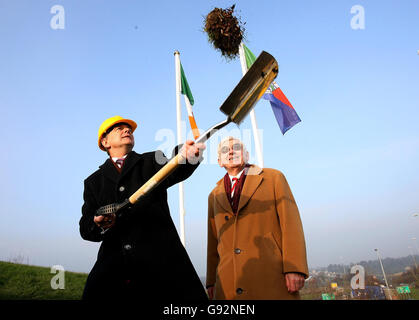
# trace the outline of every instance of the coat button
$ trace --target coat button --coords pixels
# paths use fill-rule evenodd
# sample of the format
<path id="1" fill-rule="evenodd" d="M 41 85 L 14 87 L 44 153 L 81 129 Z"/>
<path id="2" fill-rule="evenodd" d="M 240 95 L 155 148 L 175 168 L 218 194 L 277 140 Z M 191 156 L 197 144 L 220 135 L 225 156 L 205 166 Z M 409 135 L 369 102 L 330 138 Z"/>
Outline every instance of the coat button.
<path id="1" fill-rule="evenodd" d="M 237 248 L 233 251 L 237 254 L 240 254 L 241 253 L 241 249 Z"/>
<path id="2" fill-rule="evenodd" d="M 125 189 L 124 185 L 123 187 L 122 185 L 119 189 L 120 192 L 123 192 Z"/>
<path id="3" fill-rule="evenodd" d="M 237 294 L 242 294 L 243 293 L 243 289 L 241 288 L 237 288 L 236 291 Z"/>
<path id="4" fill-rule="evenodd" d="M 124 249 L 128 251 L 132 249 L 132 246 L 130 244 L 126 244 L 125 246 L 124 244 Z"/>
<path id="5" fill-rule="evenodd" d="M 227 221 L 229 220 L 229 216 L 227 214 L 225 217 L 226 222 Z"/>

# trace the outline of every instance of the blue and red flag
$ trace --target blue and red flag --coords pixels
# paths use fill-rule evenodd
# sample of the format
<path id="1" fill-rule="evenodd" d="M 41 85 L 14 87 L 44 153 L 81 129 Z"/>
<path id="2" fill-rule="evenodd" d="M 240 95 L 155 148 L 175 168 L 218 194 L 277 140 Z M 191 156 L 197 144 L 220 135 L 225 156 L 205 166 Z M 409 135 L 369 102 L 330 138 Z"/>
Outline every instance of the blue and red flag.
<path id="1" fill-rule="evenodd" d="M 293 106 L 291 104 L 278 85 L 274 80 L 263 96 L 263 98 L 269 101 L 278 124 L 282 133 L 285 134 L 288 130 L 301 121 Z M 247 68 L 251 68 L 250 67 L 256 59 L 255 55 L 243 44 L 244 51 L 245 55 Z"/>
<path id="2" fill-rule="evenodd" d="M 301 121 L 298 115 L 293 107 L 287 98 L 274 80 L 268 89 L 263 96 L 264 99 L 269 100 L 274 114 L 281 131 L 284 135 L 290 128 Z"/>

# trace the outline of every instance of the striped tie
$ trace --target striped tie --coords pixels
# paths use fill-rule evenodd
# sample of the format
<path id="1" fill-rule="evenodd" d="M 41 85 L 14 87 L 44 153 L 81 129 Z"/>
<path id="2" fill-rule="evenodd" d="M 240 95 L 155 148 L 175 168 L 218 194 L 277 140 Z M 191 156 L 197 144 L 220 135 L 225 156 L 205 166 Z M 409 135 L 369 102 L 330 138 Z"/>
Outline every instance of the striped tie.
<path id="1" fill-rule="evenodd" d="M 119 168 L 122 168 L 122 166 L 124 162 L 125 159 L 124 158 L 120 158 L 115 161 Z"/>
<path id="2" fill-rule="evenodd" d="M 236 186 L 237 186 L 238 180 L 237 178 L 232 178 L 233 184 L 232 188 L 231 189 L 231 197 L 233 197 Z"/>

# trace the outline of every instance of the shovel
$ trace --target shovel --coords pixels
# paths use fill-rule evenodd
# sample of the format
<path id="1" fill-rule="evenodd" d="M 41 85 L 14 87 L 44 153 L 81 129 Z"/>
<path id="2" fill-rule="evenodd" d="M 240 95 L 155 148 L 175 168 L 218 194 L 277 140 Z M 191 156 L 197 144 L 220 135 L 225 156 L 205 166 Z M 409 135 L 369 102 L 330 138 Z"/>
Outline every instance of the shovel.
<path id="1" fill-rule="evenodd" d="M 278 65 L 276 59 L 263 50 L 262 52 L 219 109 L 228 117 L 225 120 L 215 125 L 209 129 L 196 140 L 195 143 L 202 143 L 206 141 L 216 132 L 231 122 L 240 124 L 257 102 L 263 95 L 271 83 L 276 77 L 278 73 Z M 130 197 L 121 203 L 115 203 L 104 206 L 98 209 L 95 214 L 97 216 L 102 215 L 117 214 L 123 209 L 131 206 L 156 187 L 176 169 L 181 163 L 185 163 L 185 158 L 179 153 L 174 157 Z"/>

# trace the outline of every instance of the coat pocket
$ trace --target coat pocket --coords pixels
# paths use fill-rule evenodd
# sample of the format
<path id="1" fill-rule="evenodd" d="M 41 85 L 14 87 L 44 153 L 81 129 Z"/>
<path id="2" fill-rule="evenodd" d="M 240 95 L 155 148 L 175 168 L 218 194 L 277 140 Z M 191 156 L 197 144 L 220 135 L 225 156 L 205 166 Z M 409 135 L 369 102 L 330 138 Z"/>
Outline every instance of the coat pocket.
<path id="1" fill-rule="evenodd" d="M 272 232 L 269 232 L 264 235 L 266 245 L 270 251 L 271 251 L 281 259 L 282 259 L 282 248 L 280 244 L 280 243 Z"/>

